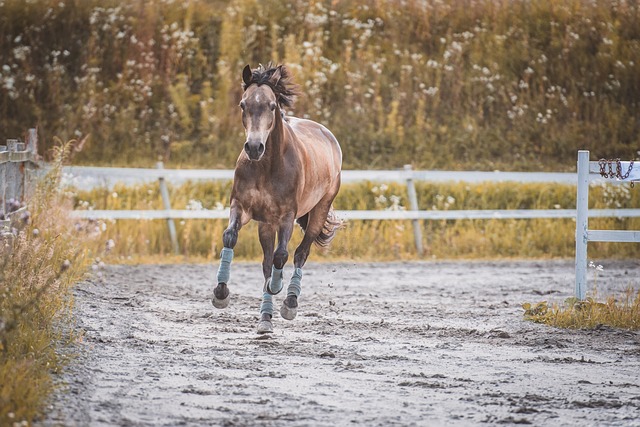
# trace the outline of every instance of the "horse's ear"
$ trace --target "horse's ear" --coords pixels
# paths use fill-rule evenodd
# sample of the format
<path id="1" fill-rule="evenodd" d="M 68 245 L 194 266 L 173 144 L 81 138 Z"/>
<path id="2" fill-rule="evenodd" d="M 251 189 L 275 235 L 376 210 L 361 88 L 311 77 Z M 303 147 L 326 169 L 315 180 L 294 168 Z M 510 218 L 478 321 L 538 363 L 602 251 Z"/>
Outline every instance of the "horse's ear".
<path id="1" fill-rule="evenodd" d="M 252 73 L 250 65 L 246 65 L 243 70 L 243 80 L 246 86 L 247 85 L 248 86 L 250 84 L 252 76 Z"/>

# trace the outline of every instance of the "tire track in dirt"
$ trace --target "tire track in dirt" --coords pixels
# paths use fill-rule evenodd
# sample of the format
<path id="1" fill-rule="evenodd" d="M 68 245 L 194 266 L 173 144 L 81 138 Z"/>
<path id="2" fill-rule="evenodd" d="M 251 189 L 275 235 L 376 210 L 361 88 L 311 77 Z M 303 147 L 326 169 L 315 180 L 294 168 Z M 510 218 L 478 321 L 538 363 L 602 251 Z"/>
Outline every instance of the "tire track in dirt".
<path id="1" fill-rule="evenodd" d="M 76 316 L 79 327 L 85 331 L 82 342 L 72 349 L 80 354 L 62 377 L 63 386 L 44 425 L 168 425 L 276 426 L 339 425 L 465 425 L 483 423 L 553 425 L 640 425 L 640 334 L 606 328 L 590 331 L 560 330 L 522 321 L 522 301 L 563 301 L 573 290 L 573 263 L 569 261 L 447 262 L 309 264 L 305 271 L 298 318 L 290 322 L 275 316 L 275 333 L 267 337 L 255 334 L 262 286 L 261 269 L 257 263 L 233 263 L 230 307 L 219 312 L 210 303 L 216 265 L 170 265 L 108 266 L 103 274 L 76 287 Z M 610 261 L 597 278 L 600 295 L 629 285 L 640 287 L 640 261 Z"/>

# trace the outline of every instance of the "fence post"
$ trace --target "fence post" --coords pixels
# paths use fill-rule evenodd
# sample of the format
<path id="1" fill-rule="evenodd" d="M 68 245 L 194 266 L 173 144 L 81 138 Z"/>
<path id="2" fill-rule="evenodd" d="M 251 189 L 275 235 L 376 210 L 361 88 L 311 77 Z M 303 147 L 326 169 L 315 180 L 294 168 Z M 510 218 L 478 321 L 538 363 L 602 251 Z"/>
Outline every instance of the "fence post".
<path id="1" fill-rule="evenodd" d="M 167 222 L 171 241 L 174 253 L 174 254 L 178 255 L 180 253 L 175 224 L 174 220 L 171 218 L 167 218 Z M 167 186 L 164 177 L 160 175 L 159 180 L 159 184 L 164 210 L 170 211 L 171 209 L 170 200 Z M 156 163 L 157 169 L 164 169 L 162 161 Z"/>
<path id="2" fill-rule="evenodd" d="M 37 129 L 33 128 L 28 130 L 26 142 L 26 149 L 29 153 L 31 157 L 31 161 L 24 162 L 24 177 L 25 181 L 24 188 L 24 199 L 27 200 L 31 198 L 35 191 L 36 180 L 33 178 L 36 173 L 38 154 L 37 148 L 38 144 L 38 136 Z"/>
<path id="3" fill-rule="evenodd" d="M 575 271 L 576 271 L 575 296 L 580 300 L 584 300 L 586 296 L 587 278 L 587 253 L 588 231 L 588 206 L 589 184 L 589 151 L 583 150 L 578 151 L 577 172 L 577 192 L 576 215 L 576 235 L 575 233 L 576 248 Z"/>
<path id="4" fill-rule="evenodd" d="M 9 161 L 6 165 L 5 180 L 6 178 L 5 201 L 5 211 L 7 214 L 6 204 L 8 200 L 13 199 L 16 204 L 20 204 L 23 200 L 24 178 L 21 172 L 21 163 L 16 161 L 16 153 L 24 150 L 24 143 L 20 143 L 18 139 L 7 139 L 7 148 L 9 157 Z"/>
<path id="5" fill-rule="evenodd" d="M 8 150 L 6 145 L 0 145 L 0 155 L 3 158 L 0 158 L 0 215 L 4 220 L 4 215 L 6 211 L 6 196 L 7 179 L 8 157 Z"/>
<path id="6" fill-rule="evenodd" d="M 412 168 L 411 164 L 403 166 L 407 176 L 406 182 L 409 202 L 411 210 L 418 211 L 419 207 L 414 183 L 413 179 Z M 412 221 L 415 242 L 418 255 L 422 257 L 424 253 L 422 238 L 422 233 L 421 224 L 419 220 L 416 219 Z"/>

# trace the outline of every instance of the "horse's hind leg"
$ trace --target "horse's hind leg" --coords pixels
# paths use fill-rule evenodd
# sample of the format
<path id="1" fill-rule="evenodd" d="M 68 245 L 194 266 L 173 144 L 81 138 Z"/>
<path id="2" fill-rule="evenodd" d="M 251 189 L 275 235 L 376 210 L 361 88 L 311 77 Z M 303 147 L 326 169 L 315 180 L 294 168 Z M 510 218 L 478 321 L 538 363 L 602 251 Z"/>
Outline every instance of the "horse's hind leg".
<path id="1" fill-rule="evenodd" d="M 276 230 L 274 226 L 264 223 L 259 223 L 259 239 L 264 255 L 262 266 L 265 280 L 265 288 L 267 288 L 272 274 L 274 249 Z M 260 319 L 257 330 L 259 334 L 269 333 L 273 332 L 272 320 L 273 312 L 273 296 L 264 289 L 263 296 L 260 308 Z"/>
<path id="2" fill-rule="evenodd" d="M 227 285 L 230 278 L 230 270 L 233 257 L 233 249 L 237 243 L 238 233 L 242 226 L 241 219 L 242 216 L 241 211 L 236 204 L 232 203 L 230 214 L 229 227 L 223 232 L 223 248 L 221 254 L 221 258 L 217 274 L 217 285 L 213 293 L 212 304 L 217 308 L 224 308 L 228 306 L 230 297 L 229 290 Z"/>
<path id="3" fill-rule="evenodd" d="M 294 257 L 294 265 L 295 269 L 287 290 L 287 296 L 283 302 L 280 312 L 282 317 L 288 320 L 292 320 L 296 317 L 298 304 L 297 300 L 300 295 L 301 291 L 302 269 L 309 255 L 311 245 L 318 237 L 322 231 L 334 197 L 335 195 L 324 199 L 310 211 L 304 237 L 301 243 L 296 249 Z"/>

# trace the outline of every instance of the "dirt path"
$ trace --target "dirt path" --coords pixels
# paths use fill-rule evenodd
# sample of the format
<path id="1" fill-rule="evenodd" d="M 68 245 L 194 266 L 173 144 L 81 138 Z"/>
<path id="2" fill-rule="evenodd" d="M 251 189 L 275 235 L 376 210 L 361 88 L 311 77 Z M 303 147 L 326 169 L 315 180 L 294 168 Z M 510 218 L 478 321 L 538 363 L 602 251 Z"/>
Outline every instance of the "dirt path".
<path id="1" fill-rule="evenodd" d="M 232 273 L 232 302 L 223 312 L 213 308 L 209 300 L 215 275 L 215 265 L 110 266 L 101 277 L 81 284 L 76 291 L 78 324 L 86 331 L 77 362 L 64 376 L 67 387 L 59 394 L 46 425 L 135 425 L 312 426 L 475 425 L 482 423 L 553 425 L 640 425 L 640 334 L 603 328 L 592 331 L 559 330 L 523 321 L 520 302 L 561 301 L 572 293 L 573 262 L 451 262 L 350 264 L 311 264 L 306 268 L 298 318 L 291 322 L 276 317 L 274 334 L 266 337 L 255 334 L 262 280 L 259 264 L 234 263 Z M 601 294 L 611 285 L 640 287 L 640 262 L 606 262 L 597 280 Z"/>

